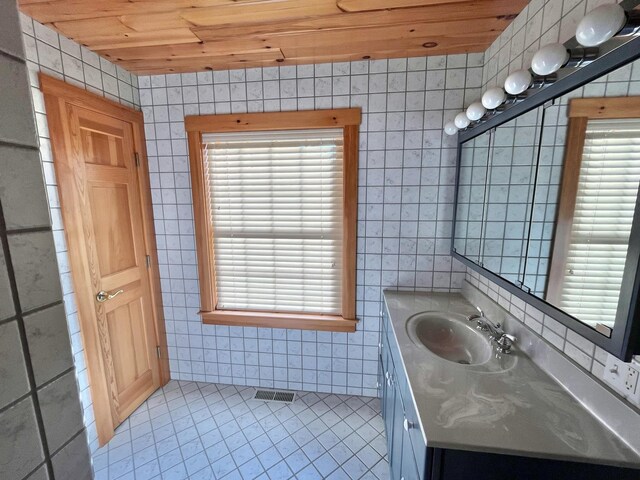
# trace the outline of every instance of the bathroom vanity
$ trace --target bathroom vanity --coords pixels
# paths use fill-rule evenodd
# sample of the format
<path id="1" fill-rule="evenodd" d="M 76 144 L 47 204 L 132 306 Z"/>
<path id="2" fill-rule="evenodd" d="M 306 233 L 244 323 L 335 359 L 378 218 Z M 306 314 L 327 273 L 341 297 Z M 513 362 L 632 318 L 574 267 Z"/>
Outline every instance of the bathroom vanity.
<path id="1" fill-rule="evenodd" d="M 461 294 L 398 292 L 386 291 L 380 351 L 382 411 L 387 437 L 392 480 L 439 480 L 462 479 L 485 480 L 501 478 L 534 479 L 640 479 L 640 456 L 603 425 L 561 386 L 529 359 L 516 345 L 506 354 L 501 354 L 486 334 L 476 329 L 476 320 L 467 320 L 478 312 Z M 429 349 L 429 336 L 438 337 Z"/>

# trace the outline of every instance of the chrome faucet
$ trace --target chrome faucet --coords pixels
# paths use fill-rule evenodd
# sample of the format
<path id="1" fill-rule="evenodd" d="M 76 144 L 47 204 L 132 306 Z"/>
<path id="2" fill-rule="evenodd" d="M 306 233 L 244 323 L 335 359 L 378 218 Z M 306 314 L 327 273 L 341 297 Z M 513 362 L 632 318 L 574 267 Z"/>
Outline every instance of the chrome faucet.
<path id="1" fill-rule="evenodd" d="M 501 353 L 506 354 L 510 353 L 512 347 L 516 340 L 514 336 L 507 334 L 502 328 L 500 323 L 494 323 L 485 316 L 483 311 L 480 307 L 476 306 L 477 314 L 473 314 L 468 317 L 468 321 L 476 321 L 476 328 L 482 331 L 489 332 L 490 340 L 496 344 L 497 350 Z"/>
<path id="2" fill-rule="evenodd" d="M 478 306 L 475 307 L 478 313 L 469 315 L 468 320 L 471 321 L 479 319 L 483 319 L 486 318 L 482 309 Z"/>

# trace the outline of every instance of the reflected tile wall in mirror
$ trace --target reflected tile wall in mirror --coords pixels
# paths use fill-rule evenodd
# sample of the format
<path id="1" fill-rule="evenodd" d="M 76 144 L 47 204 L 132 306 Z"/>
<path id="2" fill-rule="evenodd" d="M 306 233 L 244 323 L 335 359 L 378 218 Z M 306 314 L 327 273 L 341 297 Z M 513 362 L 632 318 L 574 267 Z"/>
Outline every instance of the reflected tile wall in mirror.
<path id="1" fill-rule="evenodd" d="M 556 103 L 547 107 L 544 112 L 536 186 L 533 204 L 530 235 L 526 258 L 526 262 L 523 286 L 536 296 L 543 298 L 546 290 L 550 255 L 557 211 L 557 204 L 563 166 L 567 119 L 566 115 L 559 115 L 560 106 Z"/>
<path id="2" fill-rule="evenodd" d="M 465 143 L 462 147 L 460 153 L 461 157 L 458 184 L 458 199 L 454 243 L 455 251 L 480 264 L 480 254 L 483 225 L 486 183 L 489 155 L 489 149 L 491 141 L 491 132 L 487 132 Z"/>
<path id="3" fill-rule="evenodd" d="M 484 267 L 519 286 L 523 279 L 532 203 L 538 158 L 538 150 L 543 110 L 538 108 L 512 120 L 495 129 L 492 152 L 490 158 L 487 198 L 482 251 L 482 262 Z"/>

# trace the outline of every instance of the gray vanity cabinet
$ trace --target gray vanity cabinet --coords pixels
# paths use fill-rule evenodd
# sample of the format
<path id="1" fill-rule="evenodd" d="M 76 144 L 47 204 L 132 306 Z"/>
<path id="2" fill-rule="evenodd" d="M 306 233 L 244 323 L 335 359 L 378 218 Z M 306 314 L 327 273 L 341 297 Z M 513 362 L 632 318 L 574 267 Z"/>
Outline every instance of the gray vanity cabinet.
<path id="1" fill-rule="evenodd" d="M 421 435 L 409 391 L 408 383 L 401 364 L 396 343 L 391 341 L 387 335 L 394 335 L 387 331 L 387 322 L 385 322 L 380 349 L 381 377 L 379 383 L 381 387 L 381 406 L 385 427 L 391 476 L 395 480 L 424 480 L 426 447 L 420 437 L 412 438 L 416 434 Z M 415 451 L 421 453 L 416 458 Z M 420 459 L 421 465 L 416 459 Z"/>
<path id="2" fill-rule="evenodd" d="M 380 345 L 380 357 L 379 384 L 381 395 L 381 409 L 386 431 L 391 480 L 494 480 L 504 478 L 515 478 L 519 480 L 546 480 L 550 479 L 577 480 L 639 480 L 640 470 L 636 470 L 607 466 L 522 456 L 514 454 L 499 454 L 450 449 L 427 447 L 417 416 L 412 395 L 396 338 L 391 328 L 385 307 L 383 315 L 383 326 Z"/>
<path id="3" fill-rule="evenodd" d="M 391 357 L 388 353 L 388 349 L 383 349 L 384 358 L 381 360 L 383 367 L 383 414 L 387 436 L 387 447 L 391 470 L 392 478 L 401 478 L 402 463 L 400 459 L 402 455 L 402 446 L 403 442 L 401 429 L 395 428 L 402 423 L 403 408 L 399 391 L 395 380 L 397 377 Z"/>

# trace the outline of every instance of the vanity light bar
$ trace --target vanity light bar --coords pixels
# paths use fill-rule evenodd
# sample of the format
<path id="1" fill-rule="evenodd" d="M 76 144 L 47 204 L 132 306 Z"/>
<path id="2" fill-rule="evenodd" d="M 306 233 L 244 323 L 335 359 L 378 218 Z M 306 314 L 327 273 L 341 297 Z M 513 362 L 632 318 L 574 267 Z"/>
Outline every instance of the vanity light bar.
<path id="1" fill-rule="evenodd" d="M 531 68 L 518 70 L 510 74 L 505 81 L 504 87 L 496 86 L 485 91 L 480 101 L 475 101 L 464 111 L 457 114 L 454 120 L 445 123 L 444 130 L 447 135 L 455 135 L 458 131 L 472 128 L 504 110 L 506 106 L 527 98 L 527 91 L 542 88 L 557 81 L 557 72 L 564 68 L 582 67 L 594 61 L 600 54 L 599 46 L 616 36 L 635 36 L 640 34 L 640 13 L 635 10 L 628 12 L 619 4 L 606 4 L 595 8 L 586 15 L 577 26 L 575 39 L 582 46 L 569 49 L 561 43 L 552 43 L 544 46 L 534 54 L 531 63 Z"/>

